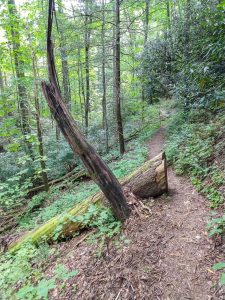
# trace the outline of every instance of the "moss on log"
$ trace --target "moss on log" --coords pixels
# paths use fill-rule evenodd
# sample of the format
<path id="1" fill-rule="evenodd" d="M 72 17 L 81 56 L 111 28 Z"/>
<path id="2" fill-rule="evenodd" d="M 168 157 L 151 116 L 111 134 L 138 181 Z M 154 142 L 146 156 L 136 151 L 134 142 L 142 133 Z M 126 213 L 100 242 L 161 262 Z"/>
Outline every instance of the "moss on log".
<path id="1" fill-rule="evenodd" d="M 103 203 L 105 200 L 104 194 L 100 192 L 92 196 L 91 196 L 64 213 L 51 219 L 40 227 L 26 234 L 9 245 L 9 252 L 16 252 L 21 246 L 27 242 L 30 242 L 36 244 L 41 240 L 51 240 L 56 232 L 58 237 L 62 237 L 71 236 L 75 232 L 84 228 L 86 225 L 76 221 L 73 219 L 86 213 L 91 204 Z M 141 198 L 155 197 L 161 195 L 165 192 L 167 192 L 168 187 L 167 180 L 167 171 L 165 154 L 161 153 L 153 159 L 148 161 L 131 174 L 124 178 L 121 182 L 122 185 L 127 187 L 137 196 Z"/>

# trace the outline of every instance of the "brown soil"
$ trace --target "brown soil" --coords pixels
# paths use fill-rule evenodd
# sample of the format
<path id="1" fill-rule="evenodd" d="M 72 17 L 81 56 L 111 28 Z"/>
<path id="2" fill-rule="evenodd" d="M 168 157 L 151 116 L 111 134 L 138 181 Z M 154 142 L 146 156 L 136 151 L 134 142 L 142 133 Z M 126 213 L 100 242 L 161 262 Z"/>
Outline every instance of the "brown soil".
<path id="1" fill-rule="evenodd" d="M 196 192 L 192 185 L 186 178 L 176 176 L 172 169 L 168 169 L 169 194 L 156 199 L 147 199 L 141 209 L 132 216 L 124 225 L 122 236 L 110 242 L 101 249 L 100 259 L 96 255 L 100 249 L 100 245 L 89 244 L 82 236 L 60 245 L 60 262 L 66 265 L 71 269 L 77 269 L 80 273 L 68 282 L 66 288 L 62 294 L 59 288 L 51 294 L 51 299 L 76 299 L 117 300 L 140 299 L 177 300 L 190 299 L 194 300 L 225 299 L 222 295 L 218 295 L 217 283 L 218 277 L 211 269 L 213 263 L 212 256 L 214 249 L 214 243 L 207 237 L 206 228 L 207 217 L 209 213 L 206 200 Z M 163 147 L 165 131 L 162 127 L 148 143 L 150 158 L 159 153 Z M 46 271 L 50 274 L 56 262 Z"/>

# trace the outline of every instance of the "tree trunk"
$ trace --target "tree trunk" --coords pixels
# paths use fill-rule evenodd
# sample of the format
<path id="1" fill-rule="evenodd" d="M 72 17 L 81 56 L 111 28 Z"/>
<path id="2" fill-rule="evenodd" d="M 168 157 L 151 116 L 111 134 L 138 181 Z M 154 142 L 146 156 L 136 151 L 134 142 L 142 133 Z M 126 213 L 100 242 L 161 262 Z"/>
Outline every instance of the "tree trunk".
<path id="1" fill-rule="evenodd" d="M 107 115 L 106 96 L 106 66 L 105 68 L 106 63 L 105 42 L 105 0 L 102 0 L 102 40 L 101 38 L 102 46 L 102 83 L 103 87 L 102 104 L 103 122 L 103 128 L 105 132 L 105 142 L 106 152 L 107 154 L 109 150 L 108 131 L 108 124 Z"/>
<path id="2" fill-rule="evenodd" d="M 38 145 L 38 149 L 40 157 L 40 164 L 42 176 L 43 183 L 44 185 L 45 191 L 49 191 L 48 178 L 46 169 L 46 165 L 44 157 L 43 138 L 42 133 L 42 129 L 40 117 L 40 110 L 38 84 L 38 78 L 37 61 L 35 53 L 33 47 L 31 37 L 29 31 L 28 33 L 28 37 L 30 45 L 31 56 L 32 60 L 32 65 L 34 81 L 34 92 L 35 106 L 36 114 L 35 112 L 36 121 L 37 133 Z"/>
<path id="3" fill-rule="evenodd" d="M 116 41 L 115 50 L 115 82 L 116 102 L 116 109 L 117 127 L 117 131 L 119 139 L 119 144 L 120 152 L 122 155 L 125 151 L 125 147 L 123 131 L 123 126 L 121 110 L 121 88 L 120 67 L 120 0 L 116 0 L 115 12 L 116 16 L 115 25 L 116 26 L 115 31 L 115 37 Z"/>
<path id="4" fill-rule="evenodd" d="M 85 0 L 85 34 L 84 38 L 85 42 L 85 71 L 86 87 L 85 106 L 85 121 L 86 135 L 88 132 L 89 121 L 90 101 L 90 79 L 89 60 L 90 40 L 90 27 L 89 29 L 90 23 L 90 17 L 88 16 L 89 10 L 88 4 L 88 0 Z"/>
<path id="5" fill-rule="evenodd" d="M 77 231 L 88 225 L 85 225 L 80 222 L 72 220 L 74 218 L 82 215 L 88 211 L 90 205 L 103 203 L 105 199 L 104 195 L 100 192 L 84 200 L 80 203 L 76 205 L 71 209 L 60 215 L 53 218 L 38 228 L 28 233 L 9 245 L 9 250 L 13 252 L 17 251 L 22 245 L 28 241 L 36 243 L 44 238 L 48 240 L 51 240 L 58 226 L 62 224 L 62 229 L 59 235 L 59 238 L 71 236 Z M 137 197 L 144 198 L 154 197 L 159 196 L 168 191 L 166 158 L 164 154 L 162 153 L 152 159 L 146 162 L 138 169 L 130 175 L 121 180 L 121 184 L 125 187 L 128 187 Z"/>
<path id="6" fill-rule="evenodd" d="M 82 119 L 82 127 L 83 125 L 83 105 L 84 107 L 86 102 L 85 95 L 85 91 L 83 77 L 83 70 L 81 58 L 80 51 L 80 47 L 78 47 L 78 74 L 79 88 L 80 104 L 80 108 Z M 82 100 L 83 97 L 83 102 Z M 81 96 L 82 94 L 82 98 Z"/>
<path id="7" fill-rule="evenodd" d="M 185 42 L 184 51 L 186 63 L 187 65 L 189 64 L 189 60 L 190 42 L 190 29 L 191 11 L 191 1 L 189 0 L 186 1 L 185 12 L 185 19 L 184 32 Z"/>
<path id="8" fill-rule="evenodd" d="M 146 46 L 146 44 L 148 40 L 149 23 L 149 18 L 150 4 L 150 0 L 146 0 L 145 2 L 146 6 L 145 13 L 145 36 L 144 43 Z"/>
<path id="9" fill-rule="evenodd" d="M 71 99 L 70 84 L 69 73 L 68 60 L 66 48 L 66 42 L 63 26 L 61 18 L 59 24 L 60 42 L 60 52 L 62 68 L 63 84 L 63 96 L 69 108 L 70 110 L 71 108 Z M 62 6 L 62 4 L 60 1 L 59 10 L 59 14 L 63 17 L 64 14 Z"/>
<path id="10" fill-rule="evenodd" d="M 17 79 L 17 84 L 19 104 L 19 110 L 21 117 L 21 131 L 23 135 L 25 144 L 27 148 L 27 151 L 33 159 L 32 145 L 26 137 L 31 133 L 29 122 L 29 111 L 26 86 L 25 88 L 23 81 L 25 79 L 24 68 L 24 62 L 21 56 L 20 38 L 19 27 L 19 21 L 15 4 L 15 0 L 8 0 L 8 7 L 10 19 L 11 39 L 12 46 L 13 50 L 13 56 L 15 67 L 15 71 Z"/>
<path id="11" fill-rule="evenodd" d="M 10 114 L 8 112 L 6 103 L 7 101 L 6 102 L 5 87 L 4 76 L 2 70 L 0 65 L 0 67 L 0 93 L 3 111 L 5 116 L 9 116 Z M 3 150 L 3 146 L 1 147 L 0 145 L 0 153 L 2 153 L 1 151 Z M 2 61 L 0 61 L 0 63 L 1 65 Z"/>
<path id="12" fill-rule="evenodd" d="M 51 37 L 52 29 L 53 7 L 53 1 L 49 0 L 49 13 L 48 22 L 47 45 L 47 54 L 49 78 L 50 83 L 43 82 L 42 85 L 43 91 L 51 111 L 59 126 L 64 136 L 70 145 L 72 149 L 80 158 L 84 164 L 93 180 L 97 183 L 110 203 L 114 212 L 118 219 L 125 220 L 130 214 L 130 209 L 126 201 L 121 187 L 118 181 L 109 168 L 99 156 L 94 149 L 86 140 L 78 128 L 63 100 L 59 89 L 55 67 L 53 49 Z"/>
<path id="13" fill-rule="evenodd" d="M 0 68 L 0 91 L 2 96 L 4 93 L 4 87 L 3 74 L 1 69 L 1 65 Z"/>

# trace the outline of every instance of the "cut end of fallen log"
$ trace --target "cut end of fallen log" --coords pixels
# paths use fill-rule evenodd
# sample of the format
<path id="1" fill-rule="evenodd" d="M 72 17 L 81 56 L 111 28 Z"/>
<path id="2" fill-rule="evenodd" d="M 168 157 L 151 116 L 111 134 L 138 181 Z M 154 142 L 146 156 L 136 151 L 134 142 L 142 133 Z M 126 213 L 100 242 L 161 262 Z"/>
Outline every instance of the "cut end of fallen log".
<path id="1" fill-rule="evenodd" d="M 155 197 L 159 196 L 168 191 L 167 172 L 166 158 L 164 153 L 160 153 L 159 155 L 150 160 L 145 163 L 133 173 L 127 177 L 122 181 L 122 185 L 129 187 L 133 193 L 135 195 L 141 198 Z"/>

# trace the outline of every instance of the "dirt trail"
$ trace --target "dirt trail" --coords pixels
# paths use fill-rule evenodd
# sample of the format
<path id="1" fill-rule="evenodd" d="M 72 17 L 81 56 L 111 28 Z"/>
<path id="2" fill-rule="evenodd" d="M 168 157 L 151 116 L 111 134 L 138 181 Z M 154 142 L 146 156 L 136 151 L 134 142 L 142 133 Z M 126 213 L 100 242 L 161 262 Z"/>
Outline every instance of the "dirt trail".
<path id="1" fill-rule="evenodd" d="M 145 205 L 150 208 L 151 213 L 132 216 L 125 225 L 123 232 L 125 239 L 121 239 L 116 243 L 110 242 L 103 250 L 100 258 L 93 256 L 99 247 L 82 242 L 78 247 L 74 247 L 78 240 L 72 240 L 61 247 L 64 252 L 62 262 L 72 268 L 79 269 L 79 275 L 70 282 L 71 288 L 67 288 L 67 294 L 62 297 L 57 290 L 52 294 L 52 299 L 68 299 L 125 300 L 129 299 L 176 300 L 190 299 L 195 300 L 224 299 L 213 295 L 212 289 L 218 277 L 210 269 L 212 264 L 211 255 L 214 245 L 208 238 L 206 232 L 206 224 L 209 213 L 206 200 L 198 194 L 187 179 L 176 176 L 170 168 L 168 172 L 169 194 L 154 200 L 150 199 L 145 201 Z M 150 158 L 159 153 L 163 147 L 165 136 L 165 131 L 162 127 L 148 143 Z M 75 283 L 78 292 L 74 293 L 72 287 Z"/>
<path id="2" fill-rule="evenodd" d="M 168 173 L 168 180 L 170 189 L 169 194 L 170 199 L 165 199 L 162 204 L 162 213 L 161 217 L 164 221 L 165 229 L 164 235 L 166 239 L 163 243 L 165 245 L 164 250 L 164 254 L 159 264 L 164 271 L 161 281 L 158 285 L 163 291 L 163 299 L 211 299 L 210 287 L 212 287 L 212 283 L 208 269 L 211 267 L 210 256 L 210 251 L 212 248 L 212 242 L 208 239 L 206 231 L 206 224 L 209 213 L 206 200 L 196 192 L 192 185 L 185 178 L 176 176 L 173 170 L 169 168 Z M 161 151 L 164 141 L 165 130 L 162 127 L 148 144 L 150 158 L 154 156 Z"/>

